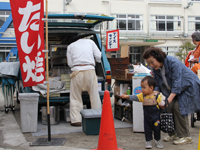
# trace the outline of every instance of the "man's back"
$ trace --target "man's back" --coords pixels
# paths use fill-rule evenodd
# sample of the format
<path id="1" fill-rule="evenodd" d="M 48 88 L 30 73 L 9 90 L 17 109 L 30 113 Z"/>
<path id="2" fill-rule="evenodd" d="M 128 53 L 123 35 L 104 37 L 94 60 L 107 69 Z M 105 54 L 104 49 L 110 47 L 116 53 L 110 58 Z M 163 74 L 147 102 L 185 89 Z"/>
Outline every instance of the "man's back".
<path id="1" fill-rule="evenodd" d="M 67 56 L 68 64 L 72 69 L 75 66 L 79 65 L 88 64 L 93 64 L 91 65 L 95 66 L 95 63 L 94 56 L 97 62 L 101 62 L 101 53 L 97 46 L 96 45 L 92 40 L 88 39 L 80 39 L 70 44 L 67 49 Z M 85 69 L 87 68 L 89 67 L 85 67 Z"/>

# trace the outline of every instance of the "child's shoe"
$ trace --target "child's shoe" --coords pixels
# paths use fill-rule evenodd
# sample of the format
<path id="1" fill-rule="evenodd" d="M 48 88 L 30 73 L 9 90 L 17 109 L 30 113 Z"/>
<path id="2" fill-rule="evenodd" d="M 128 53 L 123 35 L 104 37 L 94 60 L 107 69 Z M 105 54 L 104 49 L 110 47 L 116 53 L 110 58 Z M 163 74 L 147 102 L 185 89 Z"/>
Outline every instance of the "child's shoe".
<path id="1" fill-rule="evenodd" d="M 146 141 L 145 146 L 146 149 L 151 149 L 152 147 L 151 141 Z"/>
<path id="2" fill-rule="evenodd" d="M 161 141 L 159 140 L 160 141 L 155 140 L 155 143 L 156 147 L 161 149 L 164 148 L 164 147 Z"/>

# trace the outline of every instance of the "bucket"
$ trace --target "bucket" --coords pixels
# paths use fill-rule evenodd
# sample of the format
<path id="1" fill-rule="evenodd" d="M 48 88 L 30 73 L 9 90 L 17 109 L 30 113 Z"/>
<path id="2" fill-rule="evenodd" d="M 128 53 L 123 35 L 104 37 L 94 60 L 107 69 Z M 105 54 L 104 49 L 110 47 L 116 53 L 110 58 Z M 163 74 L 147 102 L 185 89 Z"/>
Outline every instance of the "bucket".
<path id="1" fill-rule="evenodd" d="M 50 124 L 53 125 L 58 124 L 60 120 L 60 108 L 56 106 L 50 106 L 49 108 L 50 120 Z M 41 110 L 42 120 L 42 124 L 46 125 L 48 124 L 47 119 L 47 108 L 46 106 L 42 106 L 40 112 Z"/>

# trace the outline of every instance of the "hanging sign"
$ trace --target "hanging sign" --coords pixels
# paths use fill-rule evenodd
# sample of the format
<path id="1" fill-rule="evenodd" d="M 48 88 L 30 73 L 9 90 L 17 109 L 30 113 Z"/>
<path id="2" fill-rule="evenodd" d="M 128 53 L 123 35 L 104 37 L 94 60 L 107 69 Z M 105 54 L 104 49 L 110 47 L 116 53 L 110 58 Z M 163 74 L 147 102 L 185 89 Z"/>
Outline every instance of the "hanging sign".
<path id="1" fill-rule="evenodd" d="M 45 80 L 45 57 L 44 52 L 41 51 L 44 50 L 44 21 L 42 21 L 42 18 L 44 18 L 44 4 L 43 0 L 10 0 L 11 10 L 13 19 L 13 23 L 15 31 L 17 45 L 21 72 L 23 84 L 24 87 L 31 86 L 32 86 L 43 83 Z"/>
<path id="2" fill-rule="evenodd" d="M 106 36 L 106 51 L 118 51 L 120 49 L 119 46 L 119 29 L 115 30 L 109 31 L 107 31 Z"/>

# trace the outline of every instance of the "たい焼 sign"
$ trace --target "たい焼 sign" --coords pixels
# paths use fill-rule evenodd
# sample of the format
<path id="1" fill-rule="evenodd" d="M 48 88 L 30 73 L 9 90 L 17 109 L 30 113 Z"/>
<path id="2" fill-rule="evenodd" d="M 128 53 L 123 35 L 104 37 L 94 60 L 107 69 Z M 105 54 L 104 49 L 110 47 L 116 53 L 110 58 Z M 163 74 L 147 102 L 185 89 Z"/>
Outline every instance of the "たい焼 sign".
<path id="1" fill-rule="evenodd" d="M 44 52 L 41 51 L 44 50 L 44 21 L 43 23 L 42 19 L 44 16 L 44 4 L 43 0 L 10 0 L 11 9 L 16 38 L 17 45 L 21 71 L 23 84 L 24 87 L 31 86 L 32 86 L 43 83 L 45 80 L 45 61 Z"/>

